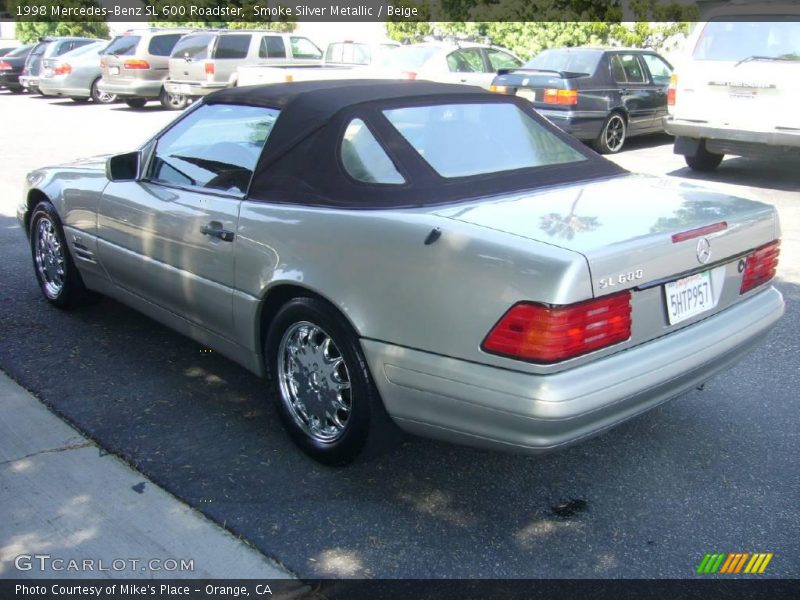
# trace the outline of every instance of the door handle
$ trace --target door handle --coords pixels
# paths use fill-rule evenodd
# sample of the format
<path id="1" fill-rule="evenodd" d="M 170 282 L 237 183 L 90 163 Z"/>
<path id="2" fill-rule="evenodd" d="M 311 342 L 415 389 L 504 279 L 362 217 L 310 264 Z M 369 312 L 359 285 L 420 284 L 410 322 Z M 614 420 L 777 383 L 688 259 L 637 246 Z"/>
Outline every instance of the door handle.
<path id="1" fill-rule="evenodd" d="M 226 242 L 232 242 L 235 236 L 234 232 L 222 228 L 221 224 L 213 222 L 206 225 L 202 226 L 200 230 L 203 235 L 214 237 Z"/>

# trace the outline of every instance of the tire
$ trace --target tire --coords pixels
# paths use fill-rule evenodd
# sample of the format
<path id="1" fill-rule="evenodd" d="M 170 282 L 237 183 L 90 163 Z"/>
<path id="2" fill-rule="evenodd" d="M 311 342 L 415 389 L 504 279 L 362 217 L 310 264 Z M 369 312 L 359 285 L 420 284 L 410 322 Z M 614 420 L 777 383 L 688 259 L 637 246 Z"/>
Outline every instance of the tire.
<path id="1" fill-rule="evenodd" d="M 159 98 L 162 107 L 168 110 L 183 110 L 188 104 L 188 97 L 181 95 L 171 94 L 162 88 Z"/>
<path id="2" fill-rule="evenodd" d="M 616 112 L 612 112 L 607 118 L 598 137 L 594 140 L 593 145 L 598 152 L 602 154 L 613 154 L 619 152 L 625 143 L 627 131 L 627 124 L 624 116 L 620 113 Z"/>
<path id="3" fill-rule="evenodd" d="M 709 152 L 706 148 L 706 140 L 701 140 L 696 153 L 693 157 L 688 155 L 684 157 L 687 165 L 693 170 L 705 172 L 709 172 L 715 170 L 720 164 L 724 158 L 724 154 L 720 154 Z"/>
<path id="4" fill-rule="evenodd" d="M 101 104 L 109 104 L 114 102 L 118 99 L 115 94 L 110 94 L 102 92 L 98 89 L 98 84 L 101 78 L 97 78 L 92 84 L 90 90 L 91 99 L 96 103 Z"/>
<path id="5" fill-rule="evenodd" d="M 142 98 L 126 98 L 125 103 L 131 108 L 135 108 L 139 109 L 144 107 L 147 101 L 146 99 Z"/>
<path id="6" fill-rule="evenodd" d="M 13 94 L 20 94 L 24 91 L 22 87 L 7 87 L 8 91 Z"/>
<path id="7" fill-rule="evenodd" d="M 401 439 L 402 435 L 385 410 L 361 349 L 358 336 L 340 314 L 326 302 L 311 297 L 298 297 L 281 307 L 269 326 L 265 341 L 264 354 L 271 387 L 281 419 L 292 439 L 308 456 L 321 463 L 333 466 L 345 465 L 360 456 L 370 456 L 385 451 Z"/>
<path id="8" fill-rule="evenodd" d="M 72 259 L 58 214 L 50 201 L 42 201 L 34 207 L 30 222 L 30 242 L 34 271 L 41 291 L 46 300 L 58 308 L 69 308 L 93 300 L 95 295 L 87 290 Z"/>

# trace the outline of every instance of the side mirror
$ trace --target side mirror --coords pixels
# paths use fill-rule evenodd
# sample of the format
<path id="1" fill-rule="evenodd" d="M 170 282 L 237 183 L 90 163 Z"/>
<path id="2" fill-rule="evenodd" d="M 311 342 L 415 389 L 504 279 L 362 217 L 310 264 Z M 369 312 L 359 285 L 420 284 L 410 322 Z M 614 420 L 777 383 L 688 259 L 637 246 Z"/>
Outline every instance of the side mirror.
<path id="1" fill-rule="evenodd" d="M 137 151 L 114 155 L 108 158 L 106 164 L 106 175 L 109 180 L 113 182 L 136 180 L 138 178 L 141 159 L 141 153 Z"/>

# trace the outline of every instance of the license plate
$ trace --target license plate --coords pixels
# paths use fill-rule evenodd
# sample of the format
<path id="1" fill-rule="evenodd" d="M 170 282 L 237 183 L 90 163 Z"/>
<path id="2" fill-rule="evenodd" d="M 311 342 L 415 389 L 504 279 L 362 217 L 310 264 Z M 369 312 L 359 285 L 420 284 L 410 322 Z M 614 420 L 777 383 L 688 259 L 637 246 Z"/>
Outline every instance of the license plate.
<path id="1" fill-rule="evenodd" d="M 525 89 L 517 89 L 516 95 L 527 100 L 531 102 L 535 102 L 536 98 L 535 90 Z"/>
<path id="2" fill-rule="evenodd" d="M 711 309 L 715 306 L 715 300 L 712 291 L 711 277 L 710 272 L 706 271 L 665 284 L 664 289 L 669 321 L 671 325 L 684 321 Z"/>
<path id="3" fill-rule="evenodd" d="M 119 75 L 120 71 L 119 67 L 114 66 L 116 67 L 109 67 L 109 75 Z"/>
<path id="4" fill-rule="evenodd" d="M 191 86 L 188 84 L 180 84 L 178 87 L 178 93 L 184 95 L 188 95 L 191 91 Z"/>

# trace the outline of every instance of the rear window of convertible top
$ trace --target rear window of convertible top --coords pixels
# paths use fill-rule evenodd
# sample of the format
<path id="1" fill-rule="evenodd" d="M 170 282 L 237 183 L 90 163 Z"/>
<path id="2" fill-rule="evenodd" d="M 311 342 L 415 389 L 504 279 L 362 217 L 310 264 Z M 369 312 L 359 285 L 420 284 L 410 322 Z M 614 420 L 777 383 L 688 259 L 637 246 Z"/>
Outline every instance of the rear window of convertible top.
<path id="1" fill-rule="evenodd" d="M 429 165 L 442 177 L 451 178 L 585 161 L 585 156 L 542 126 L 513 103 L 479 103 L 447 104 L 387 109 L 382 113 Z"/>

